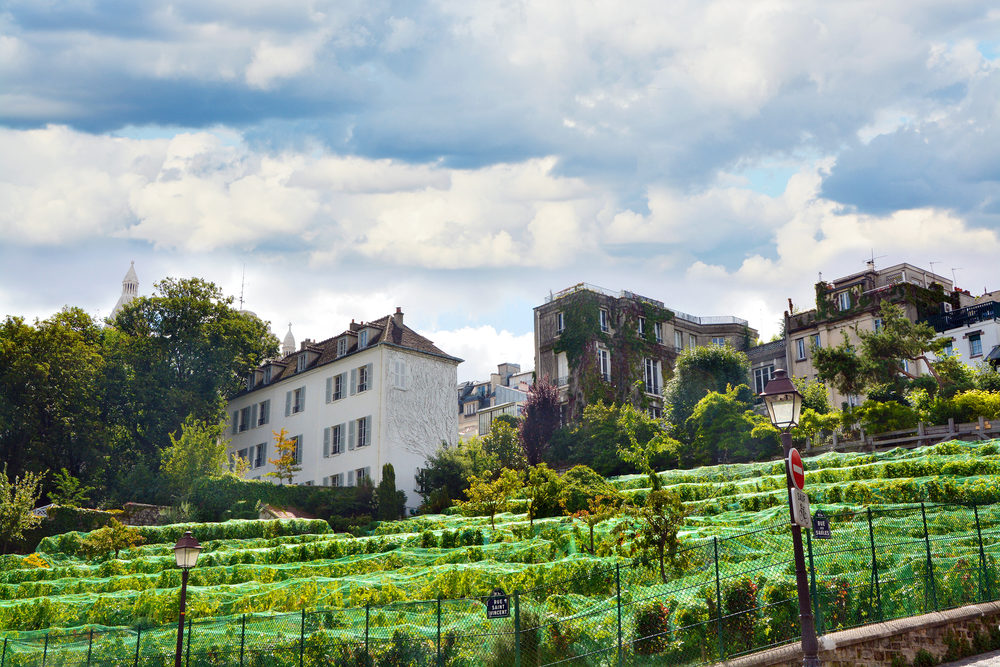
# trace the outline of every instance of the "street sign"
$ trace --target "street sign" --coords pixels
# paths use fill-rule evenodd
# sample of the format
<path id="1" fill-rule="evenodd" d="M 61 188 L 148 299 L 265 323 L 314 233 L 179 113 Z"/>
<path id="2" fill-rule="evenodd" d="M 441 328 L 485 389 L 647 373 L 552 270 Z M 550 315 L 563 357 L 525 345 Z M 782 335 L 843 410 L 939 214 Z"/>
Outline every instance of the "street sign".
<path id="1" fill-rule="evenodd" d="M 802 491 L 794 487 L 790 489 L 790 496 L 792 512 L 792 523 L 803 528 L 811 528 L 812 526 L 808 496 Z"/>
<path id="2" fill-rule="evenodd" d="M 804 469 L 801 457 L 797 449 L 791 448 L 788 455 L 787 463 L 792 481 L 794 487 L 803 492 L 805 482 Z"/>
<path id="3" fill-rule="evenodd" d="M 510 616 L 510 608 L 509 597 L 502 588 L 497 587 L 491 593 L 486 602 L 486 615 L 487 619 L 501 618 Z"/>
<path id="4" fill-rule="evenodd" d="M 830 539 L 832 536 L 829 519 L 827 517 L 821 510 L 817 510 L 813 517 L 812 522 L 813 537 L 817 539 Z"/>

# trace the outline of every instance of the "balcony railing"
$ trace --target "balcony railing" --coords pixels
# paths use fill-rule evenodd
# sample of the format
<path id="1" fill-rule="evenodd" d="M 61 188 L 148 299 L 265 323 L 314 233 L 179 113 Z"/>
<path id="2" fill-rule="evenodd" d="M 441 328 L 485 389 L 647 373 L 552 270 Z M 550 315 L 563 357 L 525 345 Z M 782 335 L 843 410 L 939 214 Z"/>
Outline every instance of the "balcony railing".
<path id="1" fill-rule="evenodd" d="M 930 317 L 926 320 L 936 331 L 940 332 L 971 325 L 976 323 L 1000 318 L 1000 303 L 993 301 L 966 307 Z"/>
<path id="2" fill-rule="evenodd" d="M 601 294 L 613 298 L 627 298 L 647 302 L 663 308 L 667 308 L 663 302 L 627 291 L 618 292 L 587 283 L 579 283 L 568 288 L 552 293 L 545 297 L 545 303 L 549 303 L 574 293 L 582 291 L 589 291 Z M 707 316 L 701 317 L 668 308 L 680 319 L 701 325 L 735 324 L 747 326 L 749 321 L 733 316 Z"/>

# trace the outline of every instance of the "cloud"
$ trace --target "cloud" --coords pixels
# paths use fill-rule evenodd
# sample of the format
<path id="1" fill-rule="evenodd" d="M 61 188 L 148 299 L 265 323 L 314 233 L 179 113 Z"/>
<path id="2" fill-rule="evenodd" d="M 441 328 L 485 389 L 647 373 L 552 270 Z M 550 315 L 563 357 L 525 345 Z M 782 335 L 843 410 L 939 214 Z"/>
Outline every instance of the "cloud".
<path id="1" fill-rule="evenodd" d="M 508 362 L 520 364 L 523 370 L 534 368 L 533 333 L 526 333 L 518 335 L 506 330 L 497 330 L 494 326 L 485 325 L 477 327 L 464 327 L 453 330 L 441 330 L 425 332 L 424 335 L 431 339 L 441 349 L 452 355 L 466 360 L 459 368 L 459 381 L 488 379 L 490 372 L 496 372 L 497 364 Z"/>

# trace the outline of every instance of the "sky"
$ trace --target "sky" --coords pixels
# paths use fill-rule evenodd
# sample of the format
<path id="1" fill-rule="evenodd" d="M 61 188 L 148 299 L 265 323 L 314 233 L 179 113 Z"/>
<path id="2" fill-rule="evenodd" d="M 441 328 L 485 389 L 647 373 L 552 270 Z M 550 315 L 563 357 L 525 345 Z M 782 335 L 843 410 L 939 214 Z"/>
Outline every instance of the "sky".
<path id="1" fill-rule="evenodd" d="M 46 318 L 68 304 L 105 318 L 114 306 L 131 260 L 147 295 L 162 278 L 198 276 L 213 281 L 271 324 L 280 339 L 290 326 L 297 339 L 324 339 L 344 330 L 351 319 L 373 320 L 402 307 L 409 325 L 461 359 L 459 380 L 483 378 L 502 361 L 533 367 L 533 310 L 548 294 L 581 282 L 647 295 L 688 314 L 742 316 L 767 340 L 778 331 L 784 309 L 810 307 L 815 282 L 861 271 L 872 256 L 880 267 L 906 261 L 935 271 L 975 294 L 1000 289 L 995 260 L 1000 254 L 1000 12 L 992 2 L 964 0 L 854 2 L 749 0 L 516 1 L 260 0 L 0 0 L 0 316 Z"/>

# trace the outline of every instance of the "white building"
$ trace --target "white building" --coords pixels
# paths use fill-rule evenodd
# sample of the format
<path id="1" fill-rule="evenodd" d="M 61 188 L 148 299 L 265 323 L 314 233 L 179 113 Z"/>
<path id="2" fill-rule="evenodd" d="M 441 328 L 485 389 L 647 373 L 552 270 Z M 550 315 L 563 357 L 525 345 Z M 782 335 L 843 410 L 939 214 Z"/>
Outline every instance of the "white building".
<path id="1" fill-rule="evenodd" d="M 990 300 L 946 312 L 929 320 L 930 324 L 948 341 L 943 353 L 946 357 L 956 353 L 965 364 L 972 366 L 979 366 L 1000 361 L 1000 301 Z"/>
<path id="2" fill-rule="evenodd" d="M 403 325 L 403 314 L 398 307 L 396 313 L 368 323 L 352 323 L 347 331 L 319 343 L 305 339 L 299 349 L 271 361 L 254 370 L 248 378 L 247 389 L 230 400 L 227 409 L 230 419 L 230 454 L 250 461 L 249 478 L 262 479 L 276 468 L 267 459 L 276 457 L 273 433 L 283 430 L 297 442 L 296 456 L 302 468 L 292 482 L 306 485 L 353 486 L 366 477 L 379 484 L 383 463 L 393 464 L 397 488 L 406 492 L 408 508 L 420 504 L 414 477 L 429 455 L 444 442 L 455 445 L 458 428 L 454 406 L 458 359 L 439 350 L 432 342 Z M 292 340 L 290 330 L 285 342 Z"/>

